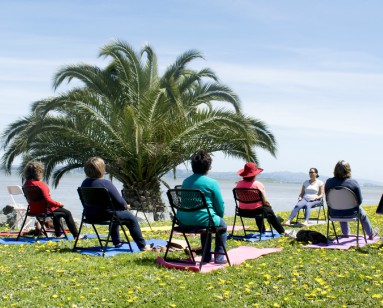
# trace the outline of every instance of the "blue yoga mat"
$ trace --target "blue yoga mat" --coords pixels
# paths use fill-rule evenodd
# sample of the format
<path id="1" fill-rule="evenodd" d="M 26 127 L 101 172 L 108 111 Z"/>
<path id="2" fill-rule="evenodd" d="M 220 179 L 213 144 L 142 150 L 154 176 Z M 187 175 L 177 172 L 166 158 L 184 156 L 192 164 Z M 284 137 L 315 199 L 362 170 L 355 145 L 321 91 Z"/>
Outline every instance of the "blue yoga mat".
<path id="1" fill-rule="evenodd" d="M 140 252 L 140 251 L 135 243 L 131 241 L 132 251 L 131 251 L 129 246 L 127 243 L 122 245 L 120 248 L 116 248 L 111 244 L 107 248 L 105 253 L 105 257 L 110 257 L 118 254 L 125 253 L 135 253 Z M 76 249 L 75 253 L 76 252 L 82 254 L 97 256 L 102 256 L 101 246 L 97 246 L 95 247 L 89 247 Z M 164 246 L 168 245 L 166 240 L 158 239 L 149 239 L 151 240 L 146 240 L 146 244 L 151 245 L 152 243 L 154 247 L 160 246 Z"/>
<path id="2" fill-rule="evenodd" d="M 245 241 L 254 242 L 259 241 L 259 233 L 247 233 L 247 235 L 246 236 L 242 235 L 244 236 L 233 235 L 235 236 L 228 235 L 228 239 L 240 240 Z M 266 232 L 261 234 L 261 240 L 266 240 L 273 239 L 273 237 L 271 231 L 266 231 Z M 276 238 L 280 237 L 280 234 L 279 233 L 275 231 L 274 234 L 274 238 Z"/>
<path id="3" fill-rule="evenodd" d="M 0 238 L 0 244 L 16 245 L 27 244 L 34 244 L 37 242 L 41 243 L 45 243 L 50 241 L 57 242 L 61 241 L 66 240 L 65 238 L 61 238 L 51 237 L 46 238 L 45 236 L 41 236 L 37 241 L 36 238 L 30 237 L 20 237 L 18 241 L 16 241 L 16 238 L 10 237 Z M 86 235 L 88 239 L 94 238 L 98 237 L 94 234 L 90 234 Z M 72 235 L 67 235 L 69 241 L 74 239 Z"/>

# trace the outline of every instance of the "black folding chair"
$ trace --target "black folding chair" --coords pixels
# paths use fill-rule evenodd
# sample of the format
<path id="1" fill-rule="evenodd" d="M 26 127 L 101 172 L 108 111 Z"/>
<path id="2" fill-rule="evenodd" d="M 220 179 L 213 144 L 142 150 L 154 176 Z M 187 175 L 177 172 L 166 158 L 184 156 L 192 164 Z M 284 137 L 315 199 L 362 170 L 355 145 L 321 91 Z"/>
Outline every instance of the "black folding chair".
<path id="1" fill-rule="evenodd" d="M 114 207 L 113 202 L 107 189 L 106 188 L 80 187 L 77 189 L 83 208 L 82 218 L 79 229 L 79 232 L 74 244 L 73 251 L 77 249 L 81 249 L 81 247 L 77 247 L 77 243 L 84 223 L 91 224 L 96 234 L 101 247 L 102 255 L 104 257 L 108 245 L 111 241 L 111 235 L 112 225 L 116 224 L 120 226 L 131 251 L 133 252 L 127 233 L 123 224 L 124 220 L 120 219 L 116 214 L 116 211 Z M 109 227 L 107 238 L 101 238 L 99 233 L 96 228 L 96 225 L 104 225 Z"/>
<path id="2" fill-rule="evenodd" d="M 346 187 L 340 186 L 330 189 L 326 194 L 326 200 L 328 209 L 327 236 L 329 240 L 329 236 L 330 220 L 332 224 L 333 231 L 339 245 L 338 235 L 335 228 L 334 221 L 343 222 L 348 222 L 357 221 L 357 245 L 359 248 L 359 229 L 361 224 L 360 209 L 358 203 L 357 198 L 353 191 Z M 367 240 L 365 231 L 362 227 L 365 241 L 367 244 Z"/>
<path id="3" fill-rule="evenodd" d="M 188 261 L 177 260 L 177 262 L 191 263 L 195 265 L 196 263 L 189 240 L 188 239 L 187 234 L 206 234 L 207 236 L 211 235 L 212 241 L 216 236 L 220 240 L 224 249 L 224 253 L 208 252 L 206 244 L 203 248 L 202 258 L 199 267 L 200 271 L 203 263 L 202 261 L 208 253 L 223 255 L 225 255 L 229 265 L 231 265 L 226 249 L 221 240 L 220 234 L 227 232 L 226 228 L 215 226 L 212 216 L 204 195 L 202 191 L 191 189 L 171 189 L 166 192 L 170 203 L 173 214 L 172 227 L 166 251 L 164 257 L 165 262 L 169 260 L 167 257 L 174 232 L 182 233 L 188 247 L 188 251 L 192 262 Z M 208 215 L 208 226 L 196 226 L 198 229 L 190 231 L 189 226 L 183 226 L 177 217 L 177 213 L 182 212 L 193 213 L 191 212 L 205 211 Z"/>
<path id="4" fill-rule="evenodd" d="M 153 230 L 150 223 L 148 218 L 144 210 L 142 203 L 142 199 L 137 189 L 134 189 L 134 194 L 136 198 L 134 206 L 135 206 L 136 214 L 135 213 L 136 218 L 138 216 L 138 212 L 141 211 L 143 214 L 145 218 L 145 219 L 149 226 L 151 231 L 153 231 Z M 124 199 L 129 203 L 130 202 L 124 195 L 124 190 L 121 190 L 121 194 Z"/>
<path id="5" fill-rule="evenodd" d="M 233 194 L 236 206 L 235 209 L 235 214 L 232 232 L 230 236 L 233 236 L 236 222 L 237 216 L 240 218 L 245 236 L 246 236 L 246 232 L 259 232 L 259 240 L 261 240 L 263 230 L 255 229 L 246 229 L 244 223 L 243 218 L 254 218 L 256 223 L 257 218 L 262 221 L 262 227 L 264 224 L 264 219 L 266 218 L 268 222 L 273 238 L 274 234 L 272 226 L 267 215 L 265 217 L 264 208 L 264 201 L 262 193 L 259 189 L 251 188 L 233 188 Z M 246 204 L 249 204 L 261 202 L 262 204 L 261 206 L 255 209 L 241 209 L 239 206 L 239 202 Z"/>
<path id="6" fill-rule="evenodd" d="M 16 241 L 18 241 L 21 236 L 25 237 L 26 236 L 21 234 L 28 218 L 29 217 L 34 217 L 41 226 L 41 232 L 38 232 L 36 237 L 38 240 L 42 232 L 47 239 L 48 237 L 47 231 L 45 227 L 45 222 L 48 217 L 58 222 L 60 226 L 60 230 L 64 235 L 67 240 L 68 238 L 62 224 L 60 220 L 60 213 L 51 212 L 49 205 L 45 198 L 41 189 L 37 186 L 23 186 L 22 189 L 25 197 L 28 203 L 27 211 L 18 234 Z M 45 211 L 41 213 L 37 214 L 31 213 L 31 208 L 30 204 L 36 202 L 40 202 L 45 204 Z"/>
<path id="7" fill-rule="evenodd" d="M 324 220 L 325 221 L 326 221 L 326 217 L 325 206 L 324 198 L 322 198 L 319 203 L 311 207 L 311 209 L 318 208 L 318 213 L 317 217 L 312 220 L 314 220 L 318 221 L 317 222 L 318 225 L 320 216 L 321 212 L 322 212 Z M 295 223 L 298 223 L 299 220 L 304 220 L 304 216 L 306 209 L 306 207 L 304 207 L 298 211 L 298 214 L 297 214 Z M 303 217 L 300 217 L 300 214 L 303 209 Z M 311 220 L 310 217 L 309 219 Z"/>

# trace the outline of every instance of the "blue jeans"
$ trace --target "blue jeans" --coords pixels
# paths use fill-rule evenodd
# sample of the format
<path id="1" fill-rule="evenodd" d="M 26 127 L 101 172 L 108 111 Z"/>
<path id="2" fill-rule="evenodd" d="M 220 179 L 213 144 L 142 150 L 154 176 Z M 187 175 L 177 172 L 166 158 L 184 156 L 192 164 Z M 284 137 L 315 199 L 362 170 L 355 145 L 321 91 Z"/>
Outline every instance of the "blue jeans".
<path id="1" fill-rule="evenodd" d="M 220 223 L 218 227 L 220 227 L 225 228 L 225 231 L 220 234 L 217 234 L 215 240 L 215 250 L 213 251 L 220 253 L 224 253 L 224 247 L 226 247 L 227 233 L 226 229 L 227 229 L 227 226 L 225 222 L 221 217 L 220 219 Z M 204 260 L 201 261 L 205 262 L 210 262 L 211 260 L 211 244 L 212 238 L 211 234 L 207 235 L 208 234 L 201 234 L 201 241 L 202 249 L 204 249 L 206 244 L 207 255 L 206 253 Z M 199 226 L 188 226 L 182 225 L 182 227 L 185 232 L 189 231 L 193 231 L 201 229 L 201 227 Z M 224 255 L 215 255 L 215 260 L 218 261 L 223 261 L 224 259 Z M 219 239 L 220 237 L 221 241 Z M 222 245 L 221 243 L 222 240 Z"/>
<path id="2" fill-rule="evenodd" d="M 288 219 L 291 221 L 298 213 L 301 209 L 305 208 L 305 220 L 308 220 L 310 216 L 310 212 L 311 208 L 312 207 L 320 203 L 322 201 L 318 200 L 312 201 L 308 201 L 304 199 L 303 199 L 299 201 L 298 202 L 295 206 L 291 214 Z"/>
<path id="3" fill-rule="evenodd" d="M 144 250 L 146 243 L 144 238 L 143 238 L 141 230 L 138 221 L 137 217 L 133 215 L 130 211 L 126 210 L 122 210 L 120 211 L 116 211 L 116 215 L 124 222 L 122 222 L 129 230 L 130 234 L 140 250 Z M 120 243 L 119 225 L 115 224 L 112 227 L 111 233 L 112 241 L 114 245 Z"/>
<path id="4" fill-rule="evenodd" d="M 368 236 L 372 235 L 373 233 L 373 229 L 369 220 L 363 208 L 361 207 L 359 207 L 360 212 L 361 222 L 363 228 Z M 350 230 L 349 227 L 348 222 L 340 222 L 341 229 L 343 234 L 345 235 L 349 235 Z"/>

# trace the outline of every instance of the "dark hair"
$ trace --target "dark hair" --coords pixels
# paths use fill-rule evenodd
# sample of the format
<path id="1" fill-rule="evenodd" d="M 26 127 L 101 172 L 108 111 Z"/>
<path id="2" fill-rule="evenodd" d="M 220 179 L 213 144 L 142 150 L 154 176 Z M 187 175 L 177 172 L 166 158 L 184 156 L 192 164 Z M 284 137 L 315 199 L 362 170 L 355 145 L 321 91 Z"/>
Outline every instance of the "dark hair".
<path id="1" fill-rule="evenodd" d="M 310 167 L 310 170 L 314 170 L 316 174 L 317 179 L 319 176 L 317 168 L 312 167 L 311 169 Z"/>
<path id="2" fill-rule="evenodd" d="M 334 176 L 337 178 L 342 179 L 351 178 L 351 168 L 349 163 L 343 160 L 339 160 L 335 166 L 334 171 Z"/>
<path id="3" fill-rule="evenodd" d="M 249 182 L 255 181 L 254 180 L 256 176 L 252 176 L 250 177 L 243 177 L 243 180 Z"/>
<path id="4" fill-rule="evenodd" d="M 42 163 L 37 161 L 28 162 L 24 169 L 23 175 L 25 180 L 41 180 L 43 176 L 44 171 L 44 167 Z"/>
<path id="5" fill-rule="evenodd" d="M 203 150 L 198 151 L 192 155 L 191 160 L 191 164 L 193 172 L 193 173 L 200 174 L 205 174 L 210 170 L 212 161 L 210 154 Z"/>

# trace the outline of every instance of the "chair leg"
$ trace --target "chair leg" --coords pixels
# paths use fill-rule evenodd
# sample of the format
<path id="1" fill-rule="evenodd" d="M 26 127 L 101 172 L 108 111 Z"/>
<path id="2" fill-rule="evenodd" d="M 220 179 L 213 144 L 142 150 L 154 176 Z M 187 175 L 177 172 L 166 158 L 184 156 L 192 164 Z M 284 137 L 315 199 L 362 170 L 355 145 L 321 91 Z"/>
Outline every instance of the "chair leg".
<path id="1" fill-rule="evenodd" d="M 18 241 L 20 237 L 23 230 L 25 224 L 28 217 L 26 214 L 25 217 L 20 228 L 19 232 L 17 236 L 16 241 Z"/>
<path id="2" fill-rule="evenodd" d="M 338 245 L 339 243 L 339 239 L 337 234 L 336 231 L 335 225 L 333 221 L 331 221 L 332 223 L 334 233 L 336 237 L 337 243 Z"/>
<path id="3" fill-rule="evenodd" d="M 272 225 L 267 215 L 267 218 L 266 218 L 268 222 L 270 229 L 270 230 L 272 234 L 272 238 L 274 238 L 274 234 Z"/>
<path id="4" fill-rule="evenodd" d="M 208 247 L 207 243 L 209 239 L 209 234 L 210 234 L 212 233 L 207 233 L 207 239 L 203 248 L 203 252 L 199 267 L 200 272 L 202 267 L 203 261 L 205 258 L 207 251 L 207 245 Z M 213 239 L 213 238 L 210 239 L 212 243 Z M 211 251 L 208 252 L 211 253 Z"/>
<path id="5" fill-rule="evenodd" d="M 241 221 L 245 236 L 246 237 L 247 236 L 245 227 L 244 222 L 242 216 L 239 216 Z"/>
<path id="6" fill-rule="evenodd" d="M 358 216 L 357 223 L 357 248 L 359 248 L 359 229 L 360 223 L 359 222 L 360 220 Z"/>
<path id="7" fill-rule="evenodd" d="M 237 213 L 235 213 L 235 215 L 232 229 L 231 236 L 233 237 L 235 225 L 236 223 Z"/>
<path id="8" fill-rule="evenodd" d="M 48 239 L 48 235 L 46 230 L 45 228 L 45 224 L 46 216 L 40 217 L 36 216 L 36 219 L 40 225 L 41 229 L 38 233 L 37 236 L 36 240 L 38 240 L 40 237 L 40 232 L 42 233 L 45 235 L 46 239 Z"/>
<path id="9" fill-rule="evenodd" d="M 196 264 L 196 262 L 194 256 L 192 252 L 192 248 L 188 239 L 185 233 L 183 233 L 183 235 L 187 244 L 188 249 L 189 251 L 189 255 L 191 258 L 193 263 Z M 202 256 L 201 263 L 202 265 L 202 261 L 204 256 Z"/>
<path id="10" fill-rule="evenodd" d="M 102 248 L 102 255 L 104 258 L 106 251 L 106 250 L 110 241 L 109 241 L 111 237 L 112 226 L 114 221 L 112 220 L 111 219 L 109 226 L 109 230 L 106 241 L 105 242 L 104 246 L 100 247 Z"/>
<path id="11" fill-rule="evenodd" d="M 228 255 L 227 250 L 225 246 L 226 245 L 224 245 L 219 233 L 215 233 L 215 236 L 218 236 L 219 238 L 220 243 L 224 250 L 224 253 L 226 257 L 227 263 L 228 261 L 229 266 L 231 266 L 230 260 Z"/>
<path id="12" fill-rule="evenodd" d="M 92 226 L 95 232 L 99 242 L 99 243 L 102 248 L 103 244 L 102 246 L 102 241 L 98 232 L 94 224 L 92 224 Z"/>
<path id="13" fill-rule="evenodd" d="M 74 246 L 72 250 L 74 252 L 77 246 L 78 241 L 80 236 L 83 224 L 83 219 L 82 219 L 80 224 L 78 234 L 75 240 Z"/>
<path id="14" fill-rule="evenodd" d="M 61 220 L 63 217 L 56 216 L 53 212 L 52 215 L 52 220 L 55 219 L 56 219 L 57 223 L 59 224 L 60 230 L 61 233 L 64 234 L 66 240 L 68 240 L 68 238 L 62 223 Z"/>
<path id="15" fill-rule="evenodd" d="M 132 247 L 128 236 L 126 232 L 125 228 L 123 224 L 120 224 L 122 230 L 124 234 L 126 240 L 129 246 L 131 252 L 133 253 Z"/>

